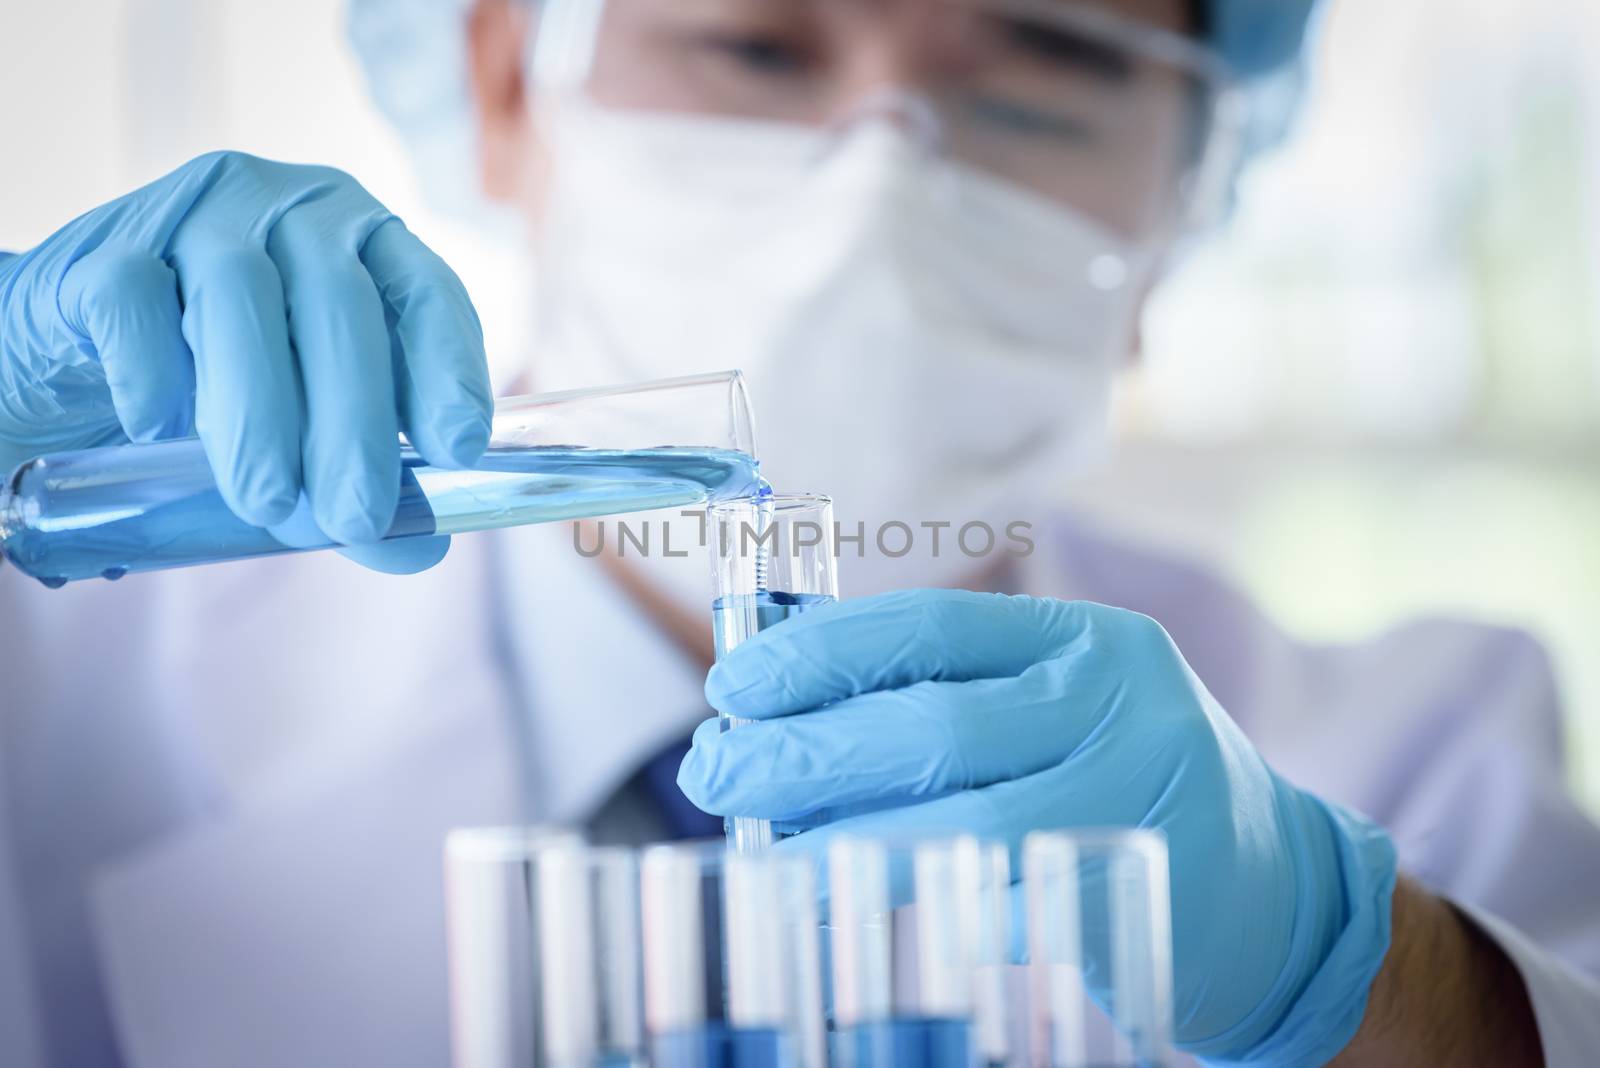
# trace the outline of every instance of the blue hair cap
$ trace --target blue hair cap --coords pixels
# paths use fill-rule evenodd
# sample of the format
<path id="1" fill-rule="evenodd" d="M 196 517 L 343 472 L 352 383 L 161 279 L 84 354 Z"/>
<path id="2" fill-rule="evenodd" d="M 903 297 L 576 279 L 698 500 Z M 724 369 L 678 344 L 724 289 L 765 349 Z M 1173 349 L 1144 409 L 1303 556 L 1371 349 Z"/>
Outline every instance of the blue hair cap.
<path id="1" fill-rule="evenodd" d="M 1248 78 L 1266 75 L 1297 59 L 1305 43 L 1311 18 L 1318 5 L 1318 0 L 1204 0 L 1208 34 L 1213 45 L 1239 75 Z"/>

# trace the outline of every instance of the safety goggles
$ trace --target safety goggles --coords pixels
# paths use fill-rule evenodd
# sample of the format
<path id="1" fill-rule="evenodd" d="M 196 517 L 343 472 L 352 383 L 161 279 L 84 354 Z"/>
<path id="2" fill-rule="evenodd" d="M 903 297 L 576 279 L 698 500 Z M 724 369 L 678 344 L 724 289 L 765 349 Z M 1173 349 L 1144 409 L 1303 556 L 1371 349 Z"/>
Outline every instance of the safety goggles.
<path id="1" fill-rule="evenodd" d="M 1222 59 L 1187 35 L 1120 16 L 1112 4 L 1073 0 L 543 0 L 530 64 L 537 93 L 578 93 L 603 109 L 760 121 L 845 133 L 865 119 L 888 119 L 927 150 L 1085 213 L 1126 236 L 1145 240 L 1176 235 L 1214 220 L 1237 163 L 1243 117 L 1242 94 Z"/>

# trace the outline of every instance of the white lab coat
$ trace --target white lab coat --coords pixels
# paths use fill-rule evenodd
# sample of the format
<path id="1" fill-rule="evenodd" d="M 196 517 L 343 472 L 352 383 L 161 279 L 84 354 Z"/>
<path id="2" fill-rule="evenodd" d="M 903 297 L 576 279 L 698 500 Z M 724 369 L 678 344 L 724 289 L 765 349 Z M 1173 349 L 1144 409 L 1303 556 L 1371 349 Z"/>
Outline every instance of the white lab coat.
<path id="1" fill-rule="evenodd" d="M 358 1065 L 437 1067 L 448 1062 L 440 850 L 446 827 L 518 819 L 583 820 L 642 762 L 703 717 L 699 670 L 649 629 L 592 563 L 577 559 L 565 528 L 544 527 L 461 538 L 439 569 L 407 580 L 370 575 L 328 553 L 45 590 L 11 570 L 0 573 L 0 1065 L 150 1068 Z M 1200 571 L 1105 540 L 1064 520 L 1043 534 L 1023 574 L 1026 592 L 1093 599 L 1145 611 L 1165 623 L 1200 675 L 1276 767 L 1298 783 L 1373 815 L 1394 831 L 1408 870 L 1477 912 L 1524 971 L 1552 1064 L 1593 1064 L 1600 1031 L 1600 834 L 1563 793 L 1558 699 L 1541 649 L 1518 632 L 1440 621 L 1420 622 L 1352 647 L 1313 647 L 1291 640 L 1223 584 Z"/>

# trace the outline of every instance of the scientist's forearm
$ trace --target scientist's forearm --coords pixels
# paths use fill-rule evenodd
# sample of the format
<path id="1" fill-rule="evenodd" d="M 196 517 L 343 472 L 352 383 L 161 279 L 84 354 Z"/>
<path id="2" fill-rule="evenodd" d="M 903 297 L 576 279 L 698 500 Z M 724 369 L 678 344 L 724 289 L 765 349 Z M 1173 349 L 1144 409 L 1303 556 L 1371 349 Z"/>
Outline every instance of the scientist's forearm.
<path id="1" fill-rule="evenodd" d="M 1396 885 L 1393 907 L 1393 934 L 1390 949 L 1372 989 L 1363 1023 L 1353 1041 L 1331 1064 L 1342 1068 L 1433 1064 L 1527 1066 L 1544 1064 L 1534 1013 L 1519 972 L 1496 944 L 1449 904 L 1403 878 Z"/>

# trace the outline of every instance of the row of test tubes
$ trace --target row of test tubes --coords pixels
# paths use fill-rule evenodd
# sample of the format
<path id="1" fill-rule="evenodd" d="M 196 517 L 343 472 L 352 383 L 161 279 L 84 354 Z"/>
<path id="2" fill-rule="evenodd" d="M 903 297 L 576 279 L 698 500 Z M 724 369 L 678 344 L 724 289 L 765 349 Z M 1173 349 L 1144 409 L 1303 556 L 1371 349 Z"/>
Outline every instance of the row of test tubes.
<path id="1" fill-rule="evenodd" d="M 446 848 L 454 1068 L 1098 1068 L 1166 1064 L 1171 1025 L 1171 948 L 1165 840 L 1144 831 L 1035 833 L 1021 847 L 1019 881 L 1007 846 L 963 837 L 900 844 L 840 836 L 817 858 L 798 851 L 737 852 L 717 843 L 664 844 L 637 850 L 589 845 L 570 833 L 480 828 L 453 832 Z"/>

